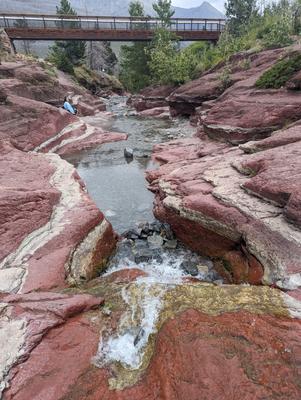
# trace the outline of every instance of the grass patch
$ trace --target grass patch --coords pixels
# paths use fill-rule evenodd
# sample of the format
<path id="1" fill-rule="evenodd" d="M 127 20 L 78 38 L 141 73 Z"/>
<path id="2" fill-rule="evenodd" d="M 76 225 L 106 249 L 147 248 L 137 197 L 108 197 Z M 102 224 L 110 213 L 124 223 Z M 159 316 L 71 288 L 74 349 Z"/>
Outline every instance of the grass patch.
<path id="1" fill-rule="evenodd" d="M 284 86 L 289 79 L 297 72 L 301 70 L 301 54 L 295 54 L 281 60 L 274 65 L 268 70 L 257 80 L 256 85 L 258 88 L 265 89 L 271 88 L 278 89 Z"/>

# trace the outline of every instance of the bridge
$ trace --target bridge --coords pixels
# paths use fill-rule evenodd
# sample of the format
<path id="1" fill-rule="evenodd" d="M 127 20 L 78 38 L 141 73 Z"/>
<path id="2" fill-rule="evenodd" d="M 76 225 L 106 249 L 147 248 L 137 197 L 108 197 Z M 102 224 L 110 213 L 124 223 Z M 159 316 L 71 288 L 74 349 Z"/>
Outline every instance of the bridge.
<path id="1" fill-rule="evenodd" d="M 74 40 L 97 41 L 150 41 L 153 37 L 156 29 L 162 27 L 162 20 L 150 17 L 123 17 L 89 16 L 51 15 L 27 14 L 0 14 L 0 27 L 5 29 L 6 32 L 11 40 Z M 203 19 L 195 18 L 191 19 L 179 18 L 173 18 L 168 29 L 176 34 L 180 41 L 198 41 L 203 40 L 216 42 L 225 26 L 225 20 L 219 19 Z"/>

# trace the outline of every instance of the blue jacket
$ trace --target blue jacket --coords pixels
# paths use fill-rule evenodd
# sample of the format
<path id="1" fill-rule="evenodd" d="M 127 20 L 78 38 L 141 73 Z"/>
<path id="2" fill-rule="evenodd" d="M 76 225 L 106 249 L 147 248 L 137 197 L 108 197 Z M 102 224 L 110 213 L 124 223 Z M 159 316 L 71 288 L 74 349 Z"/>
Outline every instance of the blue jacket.
<path id="1" fill-rule="evenodd" d="M 74 109 L 70 103 L 66 101 L 64 104 L 63 108 L 69 112 L 73 114 L 75 114 L 75 110 Z"/>

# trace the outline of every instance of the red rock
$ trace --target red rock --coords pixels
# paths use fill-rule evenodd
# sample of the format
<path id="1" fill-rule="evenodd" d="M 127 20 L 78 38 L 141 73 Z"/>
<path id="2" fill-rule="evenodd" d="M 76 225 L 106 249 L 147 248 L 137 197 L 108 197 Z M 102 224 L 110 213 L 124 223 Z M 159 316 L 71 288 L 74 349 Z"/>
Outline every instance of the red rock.
<path id="1" fill-rule="evenodd" d="M 271 149 L 249 156 L 246 161 L 241 163 L 241 169 L 252 175 L 243 186 L 249 191 L 262 198 L 270 200 L 282 207 L 286 207 L 284 212 L 284 216 L 288 215 L 291 220 L 301 228 L 300 197 L 300 191 L 299 182 L 301 182 L 301 139 L 299 142 L 284 145 L 279 152 L 279 147 L 275 147 Z M 300 137 L 301 138 L 301 127 L 299 127 Z"/>
<path id="2" fill-rule="evenodd" d="M 95 330 L 81 318 L 77 318 L 58 328 L 51 331 L 33 351 L 29 359 L 13 371 L 15 375 L 9 389 L 5 391 L 4 400 L 21 400 L 38 396 L 46 400 L 78 400 L 82 399 L 91 400 L 122 400 L 161 399 L 172 400 L 178 398 L 183 400 L 216 399 L 245 399 L 250 400 L 274 396 L 296 400 L 300 399 L 298 364 L 301 358 L 299 339 L 301 332 L 300 321 L 265 315 L 260 315 L 243 312 L 227 313 L 217 316 L 209 316 L 194 310 L 187 310 L 166 322 L 157 337 L 155 353 L 146 372 L 137 384 L 123 390 L 110 390 L 108 386 L 109 371 L 91 366 L 90 359 L 96 349 L 95 341 L 97 337 Z"/>
<path id="3" fill-rule="evenodd" d="M 283 52 L 281 48 L 257 53 L 253 52 L 238 53 L 231 57 L 227 64 L 221 63 L 195 80 L 189 82 L 181 86 L 171 93 L 167 99 L 171 108 L 171 112 L 172 116 L 181 115 L 193 115 L 198 107 L 209 100 L 217 99 L 223 93 L 226 88 L 223 84 L 223 76 L 228 74 L 228 85 L 233 86 L 225 92 L 225 95 L 230 92 L 232 97 L 232 92 L 235 91 L 235 84 L 242 82 L 243 86 L 245 81 L 251 79 L 253 85 L 257 78 L 276 61 L 277 61 Z M 231 109 L 232 113 L 236 110 Z"/>
<path id="4" fill-rule="evenodd" d="M 5 292 L 44 290 L 65 285 L 65 276 L 77 282 L 95 277 L 98 271 L 103 265 L 115 247 L 116 238 L 111 226 L 88 196 L 80 179 L 72 166 L 55 155 L 28 154 L 17 150 L 8 145 L 2 145 L 1 152 L 1 160 L 3 164 L 0 183 L 2 187 L 0 207 L 0 216 L 2 231 L 0 238 L 1 245 L 0 262 L 0 268 L 1 282 L 0 291 Z"/>
<path id="5" fill-rule="evenodd" d="M 170 119 L 169 107 L 155 107 L 157 108 L 147 109 L 138 113 L 139 116 L 149 118 Z"/>
<path id="6" fill-rule="evenodd" d="M 6 104 L 0 104 L 0 140 L 6 139 L 11 141 L 17 147 L 25 151 L 30 151 L 39 145 L 57 134 L 68 125 L 77 121 L 77 118 L 61 109 L 48 105 L 44 103 L 15 96 L 8 96 Z"/>
<path id="7" fill-rule="evenodd" d="M 53 293 L 34 293 L 25 295 L 16 295 L 6 296 L 3 300 L 7 306 L 6 311 L 14 322 L 22 321 L 22 325 L 18 329 L 24 332 L 24 341 L 22 345 L 22 349 L 14 349 L 15 355 L 15 360 L 13 365 L 17 365 L 15 371 L 11 371 L 10 375 L 7 379 L 13 378 L 19 369 L 18 364 L 21 363 L 20 371 L 24 371 L 23 367 L 24 361 L 30 357 L 30 363 L 35 354 L 35 348 L 39 347 L 39 351 L 38 358 L 40 361 L 35 360 L 33 370 L 25 372 L 31 374 L 39 369 L 41 363 L 48 363 L 50 355 L 43 351 L 40 352 L 40 347 L 45 347 L 44 340 L 51 338 L 55 338 L 51 341 L 52 351 L 56 353 L 57 361 L 57 371 L 59 368 L 59 359 L 57 351 L 61 343 L 56 342 L 58 327 L 61 325 L 65 335 L 69 336 L 69 347 L 66 342 L 61 349 L 62 354 L 67 351 L 70 359 L 70 350 L 73 355 L 73 367 L 70 366 L 69 376 L 73 377 L 72 372 L 80 370 L 80 362 L 88 353 L 92 356 L 89 344 L 89 333 L 92 331 L 85 319 L 84 313 L 92 309 L 98 308 L 103 303 L 103 299 L 94 297 L 87 295 L 65 295 Z M 60 376 L 56 375 L 56 383 L 59 395 L 64 391 L 59 386 L 69 381 L 64 374 L 60 370 Z M 56 396 L 51 389 L 43 387 L 43 383 L 41 389 L 44 393 L 48 392 L 52 396 Z M 81 341 L 86 350 L 78 351 L 78 345 Z M 94 341 L 93 344 L 97 342 L 97 333 L 95 332 L 93 337 Z M 62 365 L 68 361 L 62 356 L 61 361 Z M 20 374 L 17 374 L 16 381 L 18 386 Z M 22 396 L 23 389 L 17 396 Z M 18 332 L 14 332 L 17 338 Z M 34 395 L 38 395 L 38 391 Z M 35 386 L 33 390 L 37 389 Z"/>
<path id="8" fill-rule="evenodd" d="M 284 146 L 288 144 L 297 142 L 301 141 L 301 123 L 297 122 L 290 127 L 279 131 L 273 132 L 270 137 L 259 141 L 248 142 L 240 146 L 246 153 L 253 153 L 259 151 L 270 149 L 276 147 Z"/>
<path id="9" fill-rule="evenodd" d="M 89 136 L 84 138 L 80 140 L 75 140 L 71 142 L 66 144 L 62 143 L 63 145 L 56 150 L 56 153 L 62 155 L 72 154 L 80 151 L 100 146 L 106 143 L 110 143 L 127 139 L 127 135 L 122 133 L 108 132 L 104 131 L 100 128 L 94 128 L 93 132 Z"/>
<path id="10" fill-rule="evenodd" d="M 150 109 L 157 108 L 168 107 L 168 103 L 165 98 L 174 90 L 174 86 L 166 86 L 154 86 L 148 87 L 144 89 L 137 95 L 130 97 L 127 103 L 135 108 L 139 112 Z"/>
<path id="11" fill-rule="evenodd" d="M 242 150 L 208 140 L 203 136 L 154 147 L 153 158 L 165 163 L 158 170 L 149 172 L 147 177 L 150 184 L 150 188 L 156 195 L 154 212 L 157 218 L 170 224 L 180 240 L 197 252 L 222 259 L 227 262 L 231 270 L 230 278 L 236 282 L 244 282 L 276 284 L 287 289 L 295 289 L 301 286 L 300 272 L 301 268 L 301 233 L 299 228 L 300 204 L 298 197 L 298 178 L 301 170 L 299 164 L 299 142 L 253 154 L 245 154 Z M 237 256 L 228 258 L 230 253 Z M 278 204 L 270 204 L 271 199 Z"/>
<path id="12" fill-rule="evenodd" d="M 235 93 L 234 98 L 217 101 L 208 113 L 204 122 L 204 127 L 207 134 L 213 139 L 226 141 L 235 144 L 244 143 L 250 140 L 256 140 L 268 136 L 271 132 L 281 128 L 289 122 L 293 122 L 301 118 L 301 109 L 298 98 L 294 93 L 290 94 L 284 91 L 279 90 L 277 93 L 263 90 L 255 94 L 255 90 L 251 90 L 244 94 Z"/>

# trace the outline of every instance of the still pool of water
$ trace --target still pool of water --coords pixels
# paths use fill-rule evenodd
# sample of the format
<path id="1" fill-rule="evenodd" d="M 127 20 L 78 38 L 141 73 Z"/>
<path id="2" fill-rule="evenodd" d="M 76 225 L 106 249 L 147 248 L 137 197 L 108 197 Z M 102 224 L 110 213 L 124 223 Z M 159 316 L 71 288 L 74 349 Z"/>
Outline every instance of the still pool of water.
<path id="1" fill-rule="evenodd" d="M 96 117 L 90 117 L 85 120 L 89 123 L 109 130 L 128 134 L 128 140 L 115 143 L 106 144 L 94 149 L 81 152 L 66 158 L 70 162 L 76 167 L 79 174 L 85 183 L 90 195 L 111 223 L 116 231 L 120 233 L 134 226 L 141 221 L 152 221 L 154 217 L 152 212 L 153 202 L 153 194 L 147 190 L 147 183 L 144 175 L 145 169 L 152 169 L 157 167 L 151 160 L 151 152 L 154 144 L 164 142 L 176 138 L 191 135 L 194 131 L 187 120 L 176 120 L 142 119 L 132 114 L 132 110 L 126 106 L 126 98 L 117 96 L 108 101 L 107 109 L 115 116 L 104 124 L 103 119 Z M 124 149 L 127 147 L 134 150 L 134 159 L 129 163 L 124 157 Z"/>

